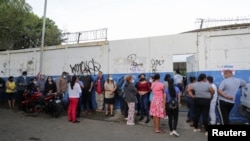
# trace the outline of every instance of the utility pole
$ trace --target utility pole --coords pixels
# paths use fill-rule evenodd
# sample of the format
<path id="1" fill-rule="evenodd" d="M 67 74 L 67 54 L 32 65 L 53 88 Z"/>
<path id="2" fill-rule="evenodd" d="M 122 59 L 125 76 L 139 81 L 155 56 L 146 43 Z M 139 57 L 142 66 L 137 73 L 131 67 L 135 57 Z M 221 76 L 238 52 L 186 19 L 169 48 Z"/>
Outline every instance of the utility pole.
<path id="1" fill-rule="evenodd" d="M 42 37 L 41 41 L 40 56 L 40 66 L 39 71 L 41 75 L 42 73 L 43 59 L 43 51 L 44 45 L 45 31 L 46 17 L 47 2 L 47 0 L 45 0 L 44 7 L 43 23 L 42 30 Z"/>

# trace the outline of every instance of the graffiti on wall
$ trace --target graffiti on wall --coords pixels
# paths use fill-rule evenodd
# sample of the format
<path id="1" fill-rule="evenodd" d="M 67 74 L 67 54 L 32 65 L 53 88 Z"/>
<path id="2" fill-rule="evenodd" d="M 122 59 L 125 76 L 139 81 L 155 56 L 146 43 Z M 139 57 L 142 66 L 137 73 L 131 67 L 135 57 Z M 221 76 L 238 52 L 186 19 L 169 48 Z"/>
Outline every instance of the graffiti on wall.
<path id="1" fill-rule="evenodd" d="M 89 74 L 90 74 L 94 75 L 98 73 L 99 70 L 100 72 L 101 67 L 100 63 L 96 62 L 93 58 L 89 61 L 82 61 L 81 63 L 72 65 L 70 63 L 70 66 L 72 74 L 78 75 L 83 74 L 83 70 L 87 70 Z"/>
<path id="2" fill-rule="evenodd" d="M 130 65 L 129 69 L 131 73 L 132 72 L 139 72 L 144 71 L 143 61 L 146 61 L 142 59 L 139 59 L 136 54 L 131 54 L 127 56 L 127 61 Z"/>
<path id="3" fill-rule="evenodd" d="M 165 60 L 163 59 L 151 59 L 151 68 L 153 73 L 156 73 L 159 67 L 163 65 Z"/>

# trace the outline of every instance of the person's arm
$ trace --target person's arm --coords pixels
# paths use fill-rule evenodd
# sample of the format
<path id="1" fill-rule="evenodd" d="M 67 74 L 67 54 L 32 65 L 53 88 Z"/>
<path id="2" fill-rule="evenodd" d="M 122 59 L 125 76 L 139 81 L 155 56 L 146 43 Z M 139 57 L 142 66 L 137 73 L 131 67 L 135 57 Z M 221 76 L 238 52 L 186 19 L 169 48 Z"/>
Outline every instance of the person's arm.
<path id="1" fill-rule="evenodd" d="M 219 95 L 229 100 L 233 100 L 234 98 L 225 94 L 221 89 L 217 89 L 219 90 L 217 91 Z"/>
<path id="2" fill-rule="evenodd" d="M 190 97 L 195 98 L 195 96 L 192 92 L 193 90 L 193 86 L 191 85 L 189 85 L 187 89 L 187 92 Z"/>
<path id="3" fill-rule="evenodd" d="M 91 92 L 93 87 L 94 82 L 92 77 L 90 75 L 91 79 L 91 83 L 90 87 L 89 92 Z"/>
<path id="4" fill-rule="evenodd" d="M 212 98 L 215 92 L 212 86 L 210 86 L 209 89 L 210 95 L 211 93 L 211 98 Z"/>

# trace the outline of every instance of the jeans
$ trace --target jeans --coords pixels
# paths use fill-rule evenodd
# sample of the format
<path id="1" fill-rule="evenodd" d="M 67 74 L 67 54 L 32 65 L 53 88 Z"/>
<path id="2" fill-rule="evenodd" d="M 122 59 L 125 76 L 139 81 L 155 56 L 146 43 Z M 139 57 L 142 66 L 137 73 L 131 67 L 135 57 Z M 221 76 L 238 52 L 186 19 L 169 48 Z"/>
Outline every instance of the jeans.
<path id="1" fill-rule="evenodd" d="M 148 120 L 149 118 L 149 93 L 147 93 L 143 95 L 140 95 L 140 103 L 141 113 L 140 114 L 141 118 L 144 117 L 144 113 L 147 117 Z"/>

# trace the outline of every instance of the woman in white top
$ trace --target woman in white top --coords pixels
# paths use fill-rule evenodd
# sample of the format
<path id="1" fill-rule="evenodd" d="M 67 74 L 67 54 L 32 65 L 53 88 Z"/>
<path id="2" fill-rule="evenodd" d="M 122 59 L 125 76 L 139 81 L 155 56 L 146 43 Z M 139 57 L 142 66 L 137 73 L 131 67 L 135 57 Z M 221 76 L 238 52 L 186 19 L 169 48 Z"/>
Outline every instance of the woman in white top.
<path id="1" fill-rule="evenodd" d="M 72 78 L 71 82 L 69 83 L 68 84 L 68 91 L 69 97 L 68 114 L 68 121 L 75 123 L 79 123 L 80 121 L 77 120 L 76 117 L 77 108 L 79 100 L 80 94 L 82 91 L 79 83 L 77 82 L 79 81 L 78 77 L 74 75 Z"/>

